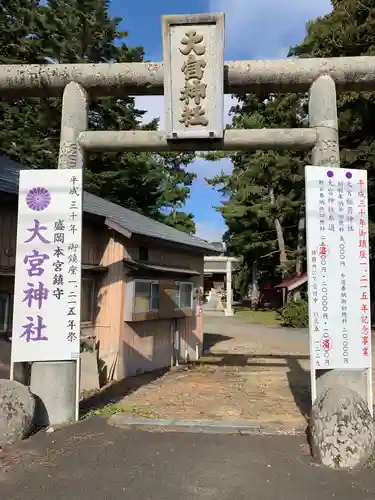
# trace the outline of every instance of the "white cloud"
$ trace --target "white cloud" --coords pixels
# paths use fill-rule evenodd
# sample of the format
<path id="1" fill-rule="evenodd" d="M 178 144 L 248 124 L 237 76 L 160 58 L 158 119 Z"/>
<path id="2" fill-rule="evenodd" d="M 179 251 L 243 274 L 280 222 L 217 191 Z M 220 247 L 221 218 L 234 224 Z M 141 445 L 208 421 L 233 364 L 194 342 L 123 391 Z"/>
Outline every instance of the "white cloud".
<path id="1" fill-rule="evenodd" d="M 272 59 L 285 57 L 290 45 L 299 43 L 303 39 L 305 23 L 309 20 L 325 14 L 331 10 L 331 0 L 230 0 L 207 0 L 208 8 L 211 12 L 225 12 L 225 46 L 230 58 L 253 59 Z"/>
<path id="2" fill-rule="evenodd" d="M 147 111 L 143 118 L 143 122 L 147 123 L 148 122 L 155 118 L 160 118 L 159 126 L 159 130 L 163 131 L 165 122 L 164 117 L 164 96 L 140 96 L 135 98 L 135 104 L 138 109 Z M 215 162 L 209 162 L 199 158 L 188 167 L 189 171 L 194 172 L 198 175 L 198 179 L 204 181 L 204 177 L 212 177 L 223 170 L 229 173 L 232 169 L 230 161 L 226 159 Z M 224 108 L 223 113 L 225 125 L 231 123 L 231 119 L 229 115 L 230 108 L 235 104 L 236 100 L 231 97 L 231 95 L 224 95 Z"/>
<path id="3" fill-rule="evenodd" d="M 144 115 L 143 122 L 149 122 L 155 118 L 160 118 L 159 124 L 159 128 L 161 131 L 164 130 L 164 96 L 140 96 L 135 98 L 136 107 L 141 110 L 145 110 L 148 112 Z M 223 113 L 225 125 L 231 123 L 231 119 L 229 115 L 230 108 L 235 104 L 236 100 L 232 99 L 231 95 L 224 95 L 224 108 Z"/>
<path id="4" fill-rule="evenodd" d="M 147 111 L 143 118 L 143 122 L 147 123 L 148 122 L 155 118 L 160 118 L 159 125 L 159 129 L 162 130 L 164 129 L 164 96 L 140 96 L 135 98 L 135 104 L 138 109 Z"/>
<path id="5" fill-rule="evenodd" d="M 209 161 L 199 158 L 192 163 L 187 167 L 188 171 L 196 173 L 198 181 L 204 181 L 205 178 L 211 178 L 213 177 L 222 171 L 225 173 L 230 173 L 232 170 L 232 164 L 230 160 L 226 158 L 216 161 Z"/>
<path id="6" fill-rule="evenodd" d="M 223 235 L 225 231 L 221 225 L 221 227 L 215 226 L 209 223 L 202 223 L 196 222 L 196 236 L 210 242 L 214 242 L 221 241 Z"/>

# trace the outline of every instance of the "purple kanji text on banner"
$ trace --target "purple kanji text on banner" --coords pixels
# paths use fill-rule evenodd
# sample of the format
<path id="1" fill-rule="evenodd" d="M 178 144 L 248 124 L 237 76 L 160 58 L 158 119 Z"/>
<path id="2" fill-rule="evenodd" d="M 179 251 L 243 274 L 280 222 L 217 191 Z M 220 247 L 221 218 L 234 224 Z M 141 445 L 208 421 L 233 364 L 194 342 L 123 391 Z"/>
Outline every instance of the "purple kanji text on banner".
<path id="1" fill-rule="evenodd" d="M 82 238 L 82 170 L 26 170 L 20 172 L 17 235 L 16 266 L 12 340 L 12 362 L 35 361 L 56 361 L 78 359 L 80 347 L 81 254 Z"/>

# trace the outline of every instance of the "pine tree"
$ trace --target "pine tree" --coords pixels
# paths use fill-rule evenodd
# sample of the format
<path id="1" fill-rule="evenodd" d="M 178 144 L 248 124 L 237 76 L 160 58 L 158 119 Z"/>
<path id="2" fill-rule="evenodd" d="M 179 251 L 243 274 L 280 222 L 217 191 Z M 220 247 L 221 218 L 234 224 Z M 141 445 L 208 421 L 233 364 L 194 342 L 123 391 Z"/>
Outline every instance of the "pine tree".
<path id="1" fill-rule="evenodd" d="M 30 35 L 34 34 L 37 28 L 39 11 L 38 8 L 39 0 L 2 0 L 0 4 L 0 64 L 35 63 L 39 63 L 38 44 L 36 38 Z"/>
<path id="2" fill-rule="evenodd" d="M 230 176 L 221 175 L 208 182 L 215 185 L 227 199 L 223 202 L 220 210 L 228 227 L 226 238 L 229 250 L 236 255 L 242 256 L 247 277 L 243 276 L 243 281 L 248 283 L 254 270 L 253 261 L 258 262 L 270 269 L 277 267 L 282 276 L 295 273 L 297 268 L 301 274 L 304 248 L 297 236 L 299 218 L 303 218 L 303 171 L 305 155 L 287 151 L 257 151 L 232 154 L 233 171 Z M 305 126 L 305 105 L 303 96 L 293 95 L 284 95 L 276 96 L 271 94 L 257 95 L 251 94 L 244 96 L 237 96 L 239 102 L 233 109 L 233 127 L 242 128 L 270 128 L 277 127 L 284 128 Z"/>
<path id="3" fill-rule="evenodd" d="M 145 54 L 142 47 L 129 48 L 123 41 L 127 33 L 119 30 L 120 18 L 110 16 L 108 9 L 109 2 L 105 0 L 49 0 L 42 5 L 38 2 L 16 1 L 18 11 L 13 8 L 13 0 L 7 7 L 10 14 L 5 17 L 2 36 L 7 50 L 7 55 L 2 62 L 19 62 L 89 63 L 112 62 L 141 62 Z M 147 153 L 107 153 L 90 155 L 85 172 L 85 186 L 88 191 L 130 208 L 159 219 L 163 217 L 163 208 L 169 206 L 173 195 L 181 208 L 189 193 L 192 177 L 181 169 L 172 171 L 161 156 Z M 61 112 L 61 98 L 45 98 L 23 99 L 10 103 L 1 102 L 0 115 L 0 151 L 21 162 L 43 168 L 56 168 L 59 148 Z M 123 97 L 92 99 L 90 105 L 89 130 L 118 130 L 157 129 L 157 119 L 146 125 L 142 123 L 145 112 L 136 108 L 134 98 Z M 182 217 L 179 224 L 182 228 L 182 220 L 187 220 L 186 230 L 192 231 L 191 221 Z M 17 19 L 18 32 L 12 33 L 14 17 Z M 173 174 L 175 178 L 165 189 L 166 179 L 172 179 Z M 167 217 L 164 222 L 176 223 Z"/>
<path id="4" fill-rule="evenodd" d="M 305 39 L 298 45 L 291 48 L 289 55 L 303 57 L 352 57 L 366 55 L 375 56 L 375 5 L 373 0 L 332 0 L 333 10 L 328 14 L 308 23 Z M 337 103 L 338 107 L 340 156 L 341 166 L 345 168 L 359 168 L 368 170 L 369 198 L 370 237 L 373 246 L 375 242 L 375 131 L 375 92 L 349 92 L 339 94 Z"/>
<path id="5" fill-rule="evenodd" d="M 183 153 L 167 152 L 157 154 L 158 160 L 162 163 L 164 174 L 162 184 L 162 190 L 160 194 L 160 201 L 163 205 L 163 210 L 160 215 L 160 220 L 165 223 L 190 234 L 195 234 L 195 225 L 192 214 L 188 214 L 181 211 L 186 201 L 190 194 L 190 186 L 197 175 L 185 169 L 192 163 L 195 158 L 195 153 Z"/>

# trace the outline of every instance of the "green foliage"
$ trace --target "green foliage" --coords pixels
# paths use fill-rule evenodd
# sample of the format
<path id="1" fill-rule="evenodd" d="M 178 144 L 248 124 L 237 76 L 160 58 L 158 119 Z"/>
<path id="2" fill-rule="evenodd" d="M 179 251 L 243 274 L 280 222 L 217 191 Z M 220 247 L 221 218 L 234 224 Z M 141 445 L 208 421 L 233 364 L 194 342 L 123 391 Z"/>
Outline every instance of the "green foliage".
<path id="1" fill-rule="evenodd" d="M 286 327 L 300 328 L 304 328 L 308 327 L 309 322 L 308 317 L 308 301 L 300 299 L 299 300 L 293 301 L 288 302 L 279 312 L 280 316 L 281 324 Z"/>
<path id="2" fill-rule="evenodd" d="M 0 64 L 14 64 L 23 62 L 36 63 L 43 62 L 39 60 L 38 47 L 38 39 L 34 37 L 29 37 L 30 33 L 36 33 L 39 22 L 39 10 L 38 8 L 39 0 L 2 0 L 0 4 Z"/>
<path id="3" fill-rule="evenodd" d="M 181 212 L 177 211 L 173 211 L 168 214 L 160 216 L 160 221 L 174 228 L 192 235 L 195 234 L 195 223 L 193 219 L 193 214 L 189 213 Z"/>
<path id="4" fill-rule="evenodd" d="M 144 57 L 143 47 L 129 47 L 123 42 L 128 33 L 119 29 L 122 18 L 110 16 L 107 0 L 48 0 L 42 4 L 37 0 L 4 0 L 0 6 L 0 64 L 37 63 L 57 62 L 62 63 L 141 62 Z M 189 195 L 194 175 L 186 171 L 185 167 L 192 161 L 195 155 L 179 154 L 158 155 L 147 153 L 107 153 L 90 155 L 85 172 L 85 185 L 87 190 L 114 202 L 193 233 L 195 227 L 191 214 L 184 214 L 181 209 Z M 47 88 L 45 98 L 24 98 L 11 102 L 0 101 L 0 153 L 5 154 L 17 161 L 42 168 L 56 168 L 59 148 L 61 109 L 61 98 L 48 97 Z M 94 99 L 90 103 L 89 126 L 90 130 L 117 130 L 156 129 L 158 125 L 157 119 L 147 124 L 141 123 L 145 112 L 136 108 L 134 98 L 124 95 L 118 97 Z M 177 225 L 175 219 L 168 216 L 169 212 L 178 208 L 180 212 Z"/>
<path id="5" fill-rule="evenodd" d="M 253 261 L 258 261 L 263 268 L 276 269 L 283 276 L 294 273 L 296 264 L 298 225 L 301 209 L 303 218 L 304 196 L 304 166 L 306 161 L 305 154 L 294 153 L 287 151 L 258 151 L 237 153 L 230 155 L 233 165 L 233 174 L 221 174 L 207 181 L 223 195 L 222 206 L 217 208 L 222 214 L 228 228 L 225 237 L 229 252 L 243 258 L 241 282 L 241 290 L 246 289 L 250 281 Z M 237 96 L 239 102 L 233 109 L 233 128 L 292 128 L 305 126 L 306 118 L 305 102 L 303 96 L 286 94 L 282 95 L 265 94 L 261 95 L 250 94 L 245 96 Z"/>
<path id="6" fill-rule="evenodd" d="M 352 57 L 366 55 L 375 56 L 375 4 L 373 0 L 332 0 L 333 10 L 328 14 L 308 23 L 306 36 L 300 45 L 291 48 L 290 55 L 301 57 Z M 355 168 L 368 169 L 369 198 L 370 238 L 373 246 L 375 242 L 374 224 L 375 218 L 375 146 L 375 92 L 349 92 L 338 94 L 338 103 L 340 154 L 341 166 L 345 168 Z"/>
<path id="7" fill-rule="evenodd" d="M 92 408 L 85 414 L 83 418 L 87 419 L 96 416 L 101 416 L 107 418 L 109 418 L 116 414 L 125 413 L 136 418 L 147 418 L 151 419 L 154 418 L 154 412 L 152 407 L 147 405 L 140 406 L 136 405 L 124 405 L 120 403 L 110 403 L 98 408 Z"/>
<path id="8" fill-rule="evenodd" d="M 175 208 L 183 204 L 190 190 L 185 186 L 189 186 L 196 177 L 195 173 L 190 173 L 186 172 L 186 168 L 195 158 L 195 154 L 182 152 L 178 153 L 172 152 L 164 152 L 157 155 L 158 161 L 162 164 L 165 174 L 162 187 L 164 199 L 166 205 Z"/>
<path id="9" fill-rule="evenodd" d="M 310 162 L 308 155 L 280 151 L 232 154 L 233 175 L 220 175 L 209 181 L 224 196 L 222 206 L 218 208 L 222 213 L 228 227 L 226 238 L 229 252 L 243 257 L 247 271 L 247 282 L 250 281 L 252 262 L 256 261 L 263 270 L 273 270 L 276 265 L 283 276 L 303 271 L 305 257 L 303 220 L 304 202 L 303 167 Z M 289 56 L 298 57 L 333 57 L 375 55 L 375 4 L 373 0 L 332 0 L 333 11 L 307 23 L 305 39 L 297 46 L 291 48 Z M 341 166 L 347 168 L 362 168 L 368 170 L 370 235 L 371 247 L 375 242 L 375 92 L 347 92 L 338 95 L 338 108 Z M 306 94 L 294 95 L 259 94 L 238 95 L 239 104 L 233 107 L 233 127 L 246 128 L 299 127 L 306 126 L 307 116 L 307 98 Z M 281 249 L 284 243 L 285 252 L 282 259 Z M 280 225 L 277 233 L 275 224 L 278 220 Z M 274 199 L 270 198 L 270 187 L 273 191 Z M 215 160 L 218 156 L 210 155 L 209 159 Z"/>
<path id="10" fill-rule="evenodd" d="M 249 323 L 256 324 L 260 324 L 270 326 L 280 326 L 280 321 L 277 313 L 275 310 L 267 309 L 251 309 L 243 307 L 239 307 L 235 309 L 235 315 L 242 320 Z"/>

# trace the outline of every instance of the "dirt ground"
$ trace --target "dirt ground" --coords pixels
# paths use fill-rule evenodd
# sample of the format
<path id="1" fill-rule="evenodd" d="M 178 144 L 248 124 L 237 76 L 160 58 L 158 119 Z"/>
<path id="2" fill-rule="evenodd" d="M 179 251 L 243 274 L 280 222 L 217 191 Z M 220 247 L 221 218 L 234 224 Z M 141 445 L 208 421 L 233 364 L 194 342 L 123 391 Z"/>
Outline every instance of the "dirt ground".
<path id="1" fill-rule="evenodd" d="M 116 401 L 123 411 L 144 418 L 169 419 L 189 419 L 248 420 L 261 425 L 264 430 L 297 431 L 305 431 L 310 407 L 310 385 L 308 331 L 249 324 L 237 318 L 205 316 L 205 354 L 198 363 L 126 379 L 117 386 L 112 387 L 111 401 Z"/>
<path id="2" fill-rule="evenodd" d="M 215 358 L 211 358 L 208 365 L 204 361 L 195 367 L 191 367 L 182 371 L 172 371 L 148 386 L 124 398 L 121 402 L 126 411 L 151 418 L 241 420 L 249 420 L 261 424 L 263 428 L 270 427 L 282 430 L 305 430 L 306 421 L 289 389 L 288 372 L 287 367 L 263 366 L 224 367 L 216 364 Z M 297 383 L 295 389 L 299 391 L 301 402 L 305 398 L 308 405 L 308 387 Z"/>
<path id="3" fill-rule="evenodd" d="M 263 428 L 269 428 L 289 431 L 294 430 L 303 431 L 306 427 L 306 418 L 310 403 L 308 360 L 308 331 L 286 330 L 281 328 L 247 324 L 235 318 L 205 317 L 205 354 L 198 363 L 152 374 L 147 374 L 124 381 L 123 385 L 113 389 L 113 399 L 121 406 L 122 410 L 143 418 L 247 420 L 261 424 Z M 119 398 L 121 393 L 127 396 Z"/>

